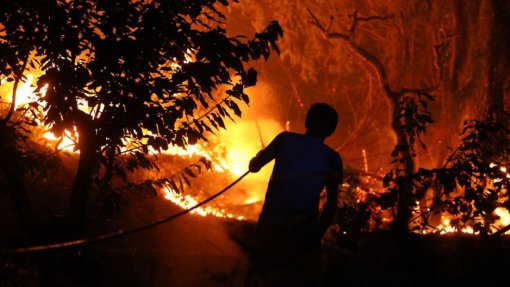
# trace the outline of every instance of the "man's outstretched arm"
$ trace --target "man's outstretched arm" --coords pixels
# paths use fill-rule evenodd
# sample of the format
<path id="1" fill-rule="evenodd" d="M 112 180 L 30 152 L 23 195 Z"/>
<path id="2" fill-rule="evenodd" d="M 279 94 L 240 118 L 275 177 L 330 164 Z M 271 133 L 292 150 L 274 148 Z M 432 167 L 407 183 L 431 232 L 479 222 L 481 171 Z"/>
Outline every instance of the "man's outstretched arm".
<path id="1" fill-rule="evenodd" d="M 251 159 L 249 163 L 249 171 L 255 173 L 259 171 L 259 170 L 273 159 L 275 158 L 276 150 L 279 143 L 281 139 L 281 134 L 277 136 L 269 143 L 267 147 L 258 152 L 256 156 Z"/>
<path id="2" fill-rule="evenodd" d="M 253 173 L 257 172 L 264 166 L 274 158 L 271 155 L 268 151 L 264 149 L 257 153 L 257 155 L 250 160 L 249 165 L 249 171 Z"/>

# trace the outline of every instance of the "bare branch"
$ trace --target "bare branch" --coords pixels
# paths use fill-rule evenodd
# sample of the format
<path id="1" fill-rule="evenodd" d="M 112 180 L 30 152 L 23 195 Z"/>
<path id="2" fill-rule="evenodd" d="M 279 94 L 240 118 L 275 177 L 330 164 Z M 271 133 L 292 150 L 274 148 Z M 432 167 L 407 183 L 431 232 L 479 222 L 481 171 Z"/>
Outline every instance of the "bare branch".
<path id="1" fill-rule="evenodd" d="M 319 28 L 323 33 L 327 33 L 328 31 L 329 30 L 325 29 L 316 16 L 307 8 L 306 9 L 310 15 L 313 19 L 314 21 L 311 23 L 313 24 Z"/>
<path id="2" fill-rule="evenodd" d="M 333 39 L 338 39 L 346 41 L 351 49 L 365 61 L 369 63 L 376 71 L 383 89 L 388 97 L 394 102 L 397 102 L 400 96 L 409 93 L 420 93 L 435 90 L 435 87 L 430 87 L 418 89 L 414 89 L 404 88 L 398 91 L 392 89 L 388 79 L 386 68 L 380 59 L 361 46 L 354 42 L 353 38 L 358 22 L 367 22 L 373 20 L 385 20 L 393 18 L 395 15 L 381 16 L 358 17 L 358 12 L 356 11 L 349 16 L 354 19 L 350 29 L 351 33 L 350 35 L 344 33 L 334 32 L 330 32 L 326 29 L 324 27 L 316 16 L 307 8 L 307 10 L 313 19 L 314 20 L 313 24 L 321 30 L 325 34 L 326 38 Z M 331 24 L 329 22 L 328 29 Z"/>
<path id="3" fill-rule="evenodd" d="M 353 22 L 351 24 L 350 32 L 352 37 L 354 36 L 359 23 L 362 22 L 369 22 L 373 20 L 379 20 L 384 21 L 389 19 L 394 18 L 394 15 L 392 14 L 385 16 L 377 16 L 359 17 L 358 14 L 358 10 L 357 10 L 352 14 L 347 15 L 351 18 L 353 18 Z"/>
<path id="4" fill-rule="evenodd" d="M 356 19 L 360 22 L 368 22 L 374 20 L 382 20 L 382 21 L 394 18 L 394 15 L 392 14 L 385 16 L 373 16 L 363 17 L 359 17 Z"/>
<path id="5" fill-rule="evenodd" d="M 363 59 L 373 66 L 376 70 L 379 77 L 380 82 L 387 96 L 391 98 L 394 102 L 398 101 L 398 97 L 392 89 L 389 83 L 387 74 L 386 69 L 383 63 L 375 56 L 359 45 L 353 41 L 351 36 L 343 33 L 335 32 L 331 32 L 327 31 L 316 16 L 307 8 L 307 10 L 313 19 L 314 20 L 313 24 L 321 30 L 325 34 L 326 38 L 333 39 L 338 39 L 346 41 L 351 49 Z M 350 28 L 355 27 L 354 23 Z"/>
<path id="6" fill-rule="evenodd" d="M 333 16 L 330 16 L 329 22 L 327 27 L 327 31 L 330 31 L 330 29 L 332 25 L 334 18 Z"/>
<path id="7" fill-rule="evenodd" d="M 203 118 L 207 116 L 207 115 L 211 113 L 215 110 L 219 108 L 218 107 L 227 101 L 233 95 L 229 95 L 227 96 L 219 102 L 215 102 L 217 103 L 211 108 L 203 114 L 194 119 L 194 120 L 199 121 Z M 196 123 L 195 122 L 191 123 L 192 124 Z"/>
<path id="8" fill-rule="evenodd" d="M 446 55 L 451 53 L 455 54 L 455 46 L 450 46 L 451 43 L 455 38 L 461 35 L 458 33 L 447 33 L 442 27 L 440 30 L 440 38 L 438 42 L 434 46 L 434 51 L 433 49 L 434 57 L 434 65 L 438 72 L 440 78 L 444 70 L 444 66 L 448 65 L 446 60 L 447 56 Z M 455 65 L 451 65 L 450 69 L 448 72 L 451 78 L 454 74 L 453 67 Z M 447 50 L 450 49 L 450 51 Z"/>

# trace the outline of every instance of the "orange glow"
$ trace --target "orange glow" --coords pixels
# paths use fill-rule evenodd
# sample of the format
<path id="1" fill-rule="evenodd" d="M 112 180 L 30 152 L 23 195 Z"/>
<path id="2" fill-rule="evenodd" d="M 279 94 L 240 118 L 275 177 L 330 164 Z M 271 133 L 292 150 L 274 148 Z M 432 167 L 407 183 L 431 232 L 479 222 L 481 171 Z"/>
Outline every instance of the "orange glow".
<path id="1" fill-rule="evenodd" d="M 160 153 L 184 158 L 203 157 L 211 162 L 213 170 L 233 179 L 237 178 L 247 170 L 249 160 L 267 143 L 279 132 L 283 130 L 274 120 L 260 118 L 252 121 L 243 120 L 236 123 L 226 122 L 228 132 L 223 130 L 219 131 L 216 138 L 212 139 L 211 143 L 205 143 L 190 145 L 185 147 L 173 146 L 166 150 L 159 151 L 150 148 L 149 153 L 154 154 Z M 254 204 L 263 200 L 267 181 L 272 164 L 245 179 L 245 187 L 248 191 L 246 197 L 233 195 L 229 200 L 234 205 Z M 59 150 L 74 153 L 80 153 L 75 148 L 79 135 L 76 129 L 72 131 L 65 130 L 62 136 L 58 137 L 50 131 L 48 127 L 44 127 L 43 137 L 49 146 L 55 146 Z M 16 108 L 24 107 L 30 103 L 36 101 L 37 97 L 34 93 L 35 87 L 34 74 L 29 74 L 17 89 Z M 191 196 L 175 192 L 169 186 L 160 190 L 165 198 L 185 209 L 189 208 L 198 202 Z M 227 212 L 223 209 L 209 206 L 199 208 L 192 213 L 203 215 L 210 215 L 241 220 L 247 218 L 242 215 L 237 215 Z M 78 106 L 84 112 L 91 113 L 92 110 L 85 101 L 81 101 Z M 124 151 L 134 147 L 128 142 Z M 40 91 L 44 95 L 46 87 Z M 99 107 L 96 116 L 102 111 Z M 146 129 L 144 133 L 151 134 Z M 259 126 L 263 126 L 262 133 Z M 12 85 L 10 89 L 12 94 Z"/>
<path id="2" fill-rule="evenodd" d="M 29 103 L 35 101 L 35 96 L 33 93 L 34 87 L 31 85 L 35 84 L 33 82 L 33 75 L 28 75 L 25 81 L 18 87 L 17 92 L 15 106 L 17 108 L 25 106 Z"/>
<path id="3" fill-rule="evenodd" d="M 451 222 L 449 218 L 443 218 L 442 220 L 442 224 L 438 225 L 436 229 L 440 230 L 440 234 L 452 233 L 461 231 L 460 232 L 468 234 L 475 234 L 474 230 L 470 227 L 464 228 L 460 230 L 456 230 L 455 228 L 451 226 Z"/>
<path id="4" fill-rule="evenodd" d="M 46 131 L 43 135 L 43 137 L 51 143 L 56 143 L 58 144 L 56 148 L 59 150 L 61 150 L 74 153 L 79 153 L 79 150 L 75 150 L 74 148 L 78 139 L 78 132 L 75 130 L 72 135 L 68 130 L 64 131 L 64 135 L 61 137 L 56 137 L 52 132 L 48 131 Z"/>
<path id="5" fill-rule="evenodd" d="M 148 150 L 152 154 L 160 153 L 184 158 L 203 157 L 211 162 L 213 171 L 219 173 L 223 176 L 233 180 L 246 172 L 249 161 L 260 149 L 265 147 L 278 133 L 284 130 L 290 130 L 290 125 L 288 121 L 284 127 L 277 122 L 268 118 L 255 117 L 251 119 L 243 119 L 235 123 L 228 121 L 226 130 L 217 131 L 217 137 L 211 138 L 209 142 L 186 146 L 185 148 L 174 146 L 162 151 Z M 270 163 L 258 173 L 252 174 L 242 181 L 242 192 L 235 190 L 229 193 L 225 206 L 240 206 L 261 203 L 264 198 L 266 185 L 269 178 L 273 163 Z M 74 149 L 79 136 L 76 130 L 70 131 L 66 130 L 61 137 L 57 137 L 46 127 L 42 127 L 47 129 L 42 135 L 49 145 L 55 146 L 60 150 L 72 153 L 78 153 Z M 23 107 L 36 100 L 35 92 L 34 74 L 30 74 L 18 87 L 16 102 L 16 108 Z M 192 212 L 202 216 L 213 216 L 243 220 L 247 218 L 257 216 L 251 210 L 252 214 L 234 214 L 221 207 L 203 206 Z M 187 209 L 197 204 L 197 199 L 185 194 L 176 192 L 171 187 L 167 186 L 160 189 L 161 194 L 168 200 L 181 207 Z M 442 234 L 457 232 L 476 234 L 470 226 L 457 231 L 451 224 L 453 217 L 446 213 L 441 215 L 440 223 L 435 226 L 435 231 L 422 231 L 423 233 L 438 232 Z M 510 224 L 510 212 L 505 208 L 499 207 L 493 212 L 499 218 L 494 226 L 494 231 Z M 368 159 L 365 149 L 362 149 L 363 168 L 366 173 L 368 170 Z M 357 202 L 366 200 L 366 193 L 357 187 Z M 79 106 L 84 112 L 92 113 L 91 108 L 83 101 Z M 382 217 L 382 222 L 387 223 L 391 221 L 391 216 L 387 215 Z M 501 171 L 510 177 L 506 167 L 500 167 Z M 219 190 L 223 186 L 218 186 L 216 190 L 207 190 L 211 194 Z M 420 211 L 420 202 L 417 202 L 416 216 Z M 124 150 L 134 147 L 129 142 Z M 100 106 L 96 112 L 96 117 L 101 111 Z M 494 179 L 495 183 L 502 179 Z M 144 130 L 144 133 L 149 134 L 149 131 Z M 44 94 L 44 89 L 40 92 Z M 509 230 L 506 234 L 510 234 Z"/>
<path id="6" fill-rule="evenodd" d="M 165 186 L 163 189 L 165 199 L 166 199 L 183 208 L 184 209 L 189 209 L 198 204 L 198 201 L 192 197 L 188 195 L 182 195 L 175 191 L 169 186 Z M 219 217 L 231 218 L 239 220 L 243 220 L 246 218 L 242 216 L 237 216 L 227 212 L 223 209 L 214 208 L 210 206 L 202 206 L 192 210 L 191 213 L 196 214 L 203 216 L 213 215 Z"/>

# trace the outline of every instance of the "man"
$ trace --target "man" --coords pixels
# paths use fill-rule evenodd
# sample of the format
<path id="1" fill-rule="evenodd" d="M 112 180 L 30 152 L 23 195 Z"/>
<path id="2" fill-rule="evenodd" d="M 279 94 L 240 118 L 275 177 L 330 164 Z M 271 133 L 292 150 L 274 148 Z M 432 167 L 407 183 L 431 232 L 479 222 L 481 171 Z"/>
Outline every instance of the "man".
<path id="1" fill-rule="evenodd" d="M 338 122 L 338 114 L 334 108 L 324 103 L 315 103 L 308 110 L 305 123 L 306 130 L 305 134 L 283 132 L 276 136 L 268 146 L 257 154 L 249 163 L 249 172 L 257 172 L 274 158 L 275 163 L 267 189 L 264 203 L 255 232 L 251 266 L 246 277 L 246 286 L 316 286 L 320 262 L 320 243 L 323 235 L 332 222 L 336 210 L 338 189 L 342 182 L 342 160 L 340 155 L 324 143 L 325 139 L 333 134 Z M 320 209 L 320 195 L 325 187 L 327 194 L 327 199 L 322 209 Z"/>

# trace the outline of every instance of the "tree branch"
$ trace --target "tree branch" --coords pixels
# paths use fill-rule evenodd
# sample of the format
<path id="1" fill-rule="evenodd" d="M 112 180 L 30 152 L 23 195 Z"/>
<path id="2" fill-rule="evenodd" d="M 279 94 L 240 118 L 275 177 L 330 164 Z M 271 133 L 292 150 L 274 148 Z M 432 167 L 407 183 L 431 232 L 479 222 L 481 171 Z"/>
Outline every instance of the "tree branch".
<path id="1" fill-rule="evenodd" d="M 362 59 L 370 64 L 376 71 L 383 89 L 386 94 L 393 102 L 397 102 L 401 95 L 409 93 L 418 93 L 430 91 L 435 89 L 435 87 L 431 87 L 419 89 L 415 89 L 405 88 L 395 91 L 392 89 L 388 79 L 388 74 L 386 68 L 380 59 L 358 44 L 354 40 L 355 31 L 359 22 L 367 22 L 373 20 L 387 20 L 393 18 L 395 15 L 381 16 L 358 17 L 358 12 L 356 11 L 349 16 L 354 19 L 350 29 L 350 35 L 339 32 L 330 32 L 329 29 L 331 22 L 329 24 L 327 29 L 324 27 L 317 17 L 307 7 L 307 10 L 313 20 L 312 24 L 318 28 L 324 35 L 327 39 L 339 39 L 345 41 L 354 52 L 359 55 Z"/>
<path id="2" fill-rule="evenodd" d="M 356 32 L 352 30 L 356 28 L 356 24 L 358 20 L 357 15 L 355 18 L 352 25 L 351 24 L 351 35 L 343 33 L 337 32 L 330 32 L 326 30 L 317 17 L 308 9 L 307 10 L 314 21 L 312 24 L 316 26 L 320 30 L 324 33 L 325 37 L 329 39 L 339 39 L 345 41 L 353 51 L 375 68 L 384 91 L 391 100 L 395 102 L 398 101 L 398 96 L 392 89 L 389 82 L 385 66 L 378 58 L 359 45 L 353 41 L 352 35 Z"/>
<path id="3" fill-rule="evenodd" d="M 1 124 L 6 124 L 11 118 L 14 112 L 15 107 L 16 105 L 17 91 L 19 83 L 20 82 L 27 65 L 29 57 L 29 56 L 28 52 L 24 60 L 21 68 L 17 74 L 15 76 L 15 81 L 13 87 L 12 98 L 10 107 L 8 113 L 2 121 Z"/>
<path id="4" fill-rule="evenodd" d="M 207 115 L 211 113 L 215 110 L 218 109 L 219 106 L 226 102 L 226 100 L 233 96 L 232 95 L 228 95 L 219 102 L 215 102 L 217 103 L 211 108 L 203 114 L 198 117 L 193 119 L 194 120 L 190 125 L 195 123 L 195 121 L 199 121 L 203 118 L 207 116 Z"/>

